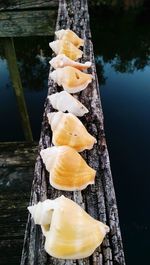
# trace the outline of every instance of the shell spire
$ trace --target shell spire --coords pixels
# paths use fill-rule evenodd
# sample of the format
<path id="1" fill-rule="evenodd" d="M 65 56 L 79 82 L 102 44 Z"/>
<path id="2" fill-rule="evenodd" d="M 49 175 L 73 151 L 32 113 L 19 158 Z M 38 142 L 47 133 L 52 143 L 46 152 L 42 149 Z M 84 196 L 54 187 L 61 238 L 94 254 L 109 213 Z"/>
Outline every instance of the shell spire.
<path id="1" fill-rule="evenodd" d="M 89 184 L 94 184 L 95 177 L 96 173 L 96 171 L 89 166 L 87 164 L 83 158 L 76 151 L 76 150 L 68 146 L 61 146 L 57 147 L 55 146 L 42 150 L 40 153 L 41 156 L 48 172 L 50 173 L 49 177 L 50 183 L 56 189 L 69 191 L 82 190 L 86 188 Z"/>
<path id="2" fill-rule="evenodd" d="M 93 218 L 87 213 L 77 204 L 71 200 L 63 196 L 61 196 L 52 201 L 47 199 L 47 203 L 48 203 L 52 213 L 50 217 L 47 221 L 48 224 L 46 225 L 41 224 L 42 231 L 46 238 L 45 243 L 45 249 L 48 254 L 56 258 L 65 259 L 79 259 L 87 257 L 91 255 L 94 251 L 102 242 L 105 236 L 109 231 L 109 227 L 101 222 Z M 41 212 L 39 211 L 40 219 L 44 219 L 43 213 L 46 212 L 42 208 L 45 208 L 45 202 L 42 202 L 41 205 Z M 33 216 L 34 222 L 36 218 L 37 220 L 36 214 Z"/>
<path id="3" fill-rule="evenodd" d="M 51 217 L 52 213 L 51 211 L 52 209 L 53 201 L 49 200 L 45 200 L 44 202 L 37 202 L 39 203 L 32 206 L 29 206 L 28 209 L 31 214 L 31 215 L 34 220 L 35 224 L 44 225 L 50 224 Z"/>

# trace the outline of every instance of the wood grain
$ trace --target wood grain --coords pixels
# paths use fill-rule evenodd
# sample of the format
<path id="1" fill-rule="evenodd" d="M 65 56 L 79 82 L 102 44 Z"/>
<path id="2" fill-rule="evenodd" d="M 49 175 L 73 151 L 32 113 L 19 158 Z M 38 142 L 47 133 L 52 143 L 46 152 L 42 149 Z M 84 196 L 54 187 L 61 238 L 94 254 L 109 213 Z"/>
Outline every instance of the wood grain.
<path id="1" fill-rule="evenodd" d="M 56 19 L 57 15 L 57 11 L 55 10 L 28 10 L 24 11 L 22 10 L 20 11 L 10 11 L 0 12 L 0 37 L 15 37 L 36 36 L 42 36 L 47 35 L 45 36 L 53 35 L 54 33 Z"/>
<path id="2" fill-rule="evenodd" d="M 0 143 L 0 264 L 6 265 L 10 264 L 15 265 L 19 264 L 21 256 L 22 247 L 27 216 L 27 206 L 30 196 L 30 192 L 31 184 L 33 179 L 34 165 L 37 154 L 37 143 L 15 142 L 11 143 L 7 143 L 3 142 L 5 143 Z"/>
<path id="3" fill-rule="evenodd" d="M 5 0 L 0 0 L 0 10 L 16 10 L 29 9 L 46 8 L 50 8 L 57 7 L 58 5 L 58 0 L 44 0 L 46 1 L 40 0 L 11 0 L 3 1 Z"/>
<path id="4" fill-rule="evenodd" d="M 91 41 L 91 37 L 88 8 L 86 0 L 77 1 L 73 0 L 68 1 L 64 0 L 59 0 L 59 6 L 57 24 L 56 29 L 69 28 L 73 30 L 81 37 L 85 39 L 84 54 L 82 61 L 92 61 L 92 67 L 88 72 L 93 74 L 94 78 L 92 83 L 83 91 L 77 95 L 78 99 L 89 109 L 89 113 L 81 119 L 89 132 L 97 139 L 97 143 L 92 150 L 83 152 L 82 155 L 90 166 L 97 170 L 95 185 L 91 185 L 83 191 L 69 192 L 64 192 L 56 190 L 49 185 L 48 179 L 48 175 L 39 155 L 37 158 L 34 179 L 32 189 L 30 204 L 35 204 L 40 200 L 42 201 L 48 198 L 54 199 L 62 194 L 78 203 L 82 207 L 92 216 L 97 219 L 102 221 L 110 226 L 110 232 L 106 237 L 103 243 L 94 253 L 91 257 L 80 260 L 59 260 L 47 255 L 44 249 L 44 239 L 40 227 L 35 225 L 32 219 L 28 215 L 28 220 L 25 235 L 24 245 L 22 255 L 21 265 L 41 265 L 39 264 L 48 265 L 71 265 L 75 264 L 86 265 L 103 265 L 125 265 L 125 262 L 119 223 L 117 207 L 111 171 L 109 158 L 104 131 L 102 106 L 100 102 L 99 85 L 97 79 L 93 50 L 93 46 Z M 45 105 L 45 111 L 43 117 L 41 136 L 39 144 L 40 149 L 49 147 L 51 143 L 52 134 L 46 118 L 46 114 L 53 110 L 47 99 Z M 54 84 L 52 80 L 49 77 L 49 89 L 48 94 L 51 94 L 57 91 L 60 91 L 60 88 Z"/>

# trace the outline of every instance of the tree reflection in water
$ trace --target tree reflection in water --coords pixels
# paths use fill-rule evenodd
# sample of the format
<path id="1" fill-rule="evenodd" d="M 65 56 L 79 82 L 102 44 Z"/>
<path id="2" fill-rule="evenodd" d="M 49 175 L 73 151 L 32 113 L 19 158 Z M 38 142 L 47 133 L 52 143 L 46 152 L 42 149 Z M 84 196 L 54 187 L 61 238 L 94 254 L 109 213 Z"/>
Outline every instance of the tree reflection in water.
<path id="1" fill-rule="evenodd" d="M 51 56 L 51 51 L 49 47 L 49 43 L 54 37 L 48 37 L 42 36 L 38 37 L 32 36 L 34 37 L 14 38 L 14 43 L 17 57 L 17 61 L 18 65 L 25 97 L 26 103 L 31 125 L 33 136 L 35 140 L 39 139 L 42 117 L 44 102 L 46 97 L 48 86 L 49 60 Z M 8 71 L 8 67 L 3 47 L 4 44 L 3 39 L 0 39 L 0 66 L 1 80 L 2 80 L 0 85 L 1 89 L 1 102 L 0 109 L 1 113 L 5 113 L 6 115 L 0 115 L 1 130 L 0 141 L 15 141 L 24 140 L 23 132 L 20 126 L 19 113 L 17 106 L 15 95 L 12 88 L 12 85 Z M 11 135 L 9 132 L 9 124 L 5 121 L 9 118 L 9 113 L 7 109 L 6 104 L 10 106 L 13 114 L 12 115 L 13 125 Z"/>
<path id="2" fill-rule="evenodd" d="M 49 69 L 49 63 L 48 63 L 50 59 L 51 53 L 50 49 L 48 45 L 49 41 L 51 41 L 52 37 L 25 37 L 19 38 L 14 38 L 15 50 L 16 48 L 17 61 L 21 77 L 23 88 L 26 89 L 39 91 L 44 89 L 47 84 L 47 80 Z M 0 57 L 1 59 L 5 59 L 5 55 L 3 47 L 3 43 L 0 38 Z"/>
<path id="3" fill-rule="evenodd" d="M 91 23 L 92 31 L 94 38 L 94 49 L 96 57 L 97 66 L 100 68 L 102 85 L 105 81 L 105 79 L 103 67 L 103 63 L 110 63 L 113 68 L 118 72 L 123 73 L 132 73 L 138 70 L 143 70 L 145 66 L 150 65 L 150 33 L 149 29 L 150 19 L 148 5 L 143 6 L 134 10 L 125 11 L 121 9 L 103 7 L 96 9 L 91 9 Z M 98 24 L 96 18 L 99 17 Z"/>
<path id="4" fill-rule="evenodd" d="M 50 57 L 51 53 L 50 49 L 48 45 L 50 38 L 48 37 L 44 37 L 38 38 L 34 37 L 30 37 L 28 41 L 26 37 L 24 42 L 23 38 L 16 38 L 15 40 L 15 44 L 18 60 L 19 67 L 22 81 L 23 87 L 32 90 L 36 90 L 38 91 L 43 89 L 47 84 L 48 73 L 49 69 L 48 64 Z M 30 48 L 28 47 L 30 42 Z M 22 47 L 22 49 L 19 48 Z"/>

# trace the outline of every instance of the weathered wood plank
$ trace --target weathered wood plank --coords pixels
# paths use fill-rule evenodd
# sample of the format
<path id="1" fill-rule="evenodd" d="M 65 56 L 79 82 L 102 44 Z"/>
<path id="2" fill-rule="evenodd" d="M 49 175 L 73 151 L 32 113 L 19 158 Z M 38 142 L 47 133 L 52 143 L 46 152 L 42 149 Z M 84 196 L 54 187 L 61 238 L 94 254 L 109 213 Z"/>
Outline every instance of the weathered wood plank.
<path id="1" fill-rule="evenodd" d="M 5 265 L 9 264 L 14 265 L 18 265 L 20 261 L 21 254 L 24 235 L 24 231 L 26 222 L 27 214 L 26 208 L 29 200 L 30 194 L 30 189 L 33 178 L 34 167 L 35 159 L 37 155 L 37 143 L 32 144 L 23 142 L 19 143 L 0 143 L 0 264 Z M 21 158 L 19 162 L 19 157 Z M 7 159 L 9 162 L 8 164 Z"/>
<path id="2" fill-rule="evenodd" d="M 57 7 L 58 5 L 58 0 L 27 0 L 8 0 L 6 1 L 0 0 L 0 11 L 3 10 L 17 10 L 26 9 L 47 8 Z"/>
<path id="3" fill-rule="evenodd" d="M 11 11 L 4 12 L 0 12 L 0 37 L 15 37 L 34 36 L 53 35 L 54 33 L 55 23 L 57 14 L 56 10 L 37 10 L 33 11 L 30 10 L 26 11 L 15 11 L 11 12 Z"/>
<path id="4" fill-rule="evenodd" d="M 116 201 L 111 172 L 108 152 L 104 132 L 102 107 L 100 102 L 99 87 L 97 79 L 90 30 L 88 8 L 86 0 L 72 0 L 68 1 L 64 0 L 60 0 L 56 30 L 68 27 L 73 30 L 85 40 L 84 53 L 82 61 L 89 60 L 93 62 L 92 67 L 88 72 L 93 74 L 94 78 L 93 82 L 83 91 L 77 95 L 80 101 L 88 107 L 89 113 L 81 119 L 90 133 L 96 137 L 97 143 L 92 150 L 83 152 L 82 155 L 86 160 L 88 164 L 97 170 L 96 181 L 95 185 L 91 185 L 81 192 L 64 192 L 56 190 L 49 185 L 48 178 L 48 174 L 41 160 L 40 156 L 38 156 L 35 168 L 35 173 L 31 196 L 31 204 L 37 203 L 40 199 L 42 201 L 48 198 L 55 198 L 63 194 L 64 195 L 72 199 L 87 211 L 93 217 L 106 223 L 110 226 L 110 232 L 106 237 L 102 245 L 94 253 L 90 258 L 79 260 L 59 260 L 47 255 L 44 249 L 44 239 L 39 226 L 35 226 L 35 225 L 29 214 L 25 235 L 24 246 L 22 256 L 21 265 L 50 265 L 63 265 L 61 264 L 70 265 L 74 264 L 87 265 L 95 264 L 104 265 L 124 265 L 125 263 L 124 255 L 121 236 Z M 51 131 L 46 118 L 46 114 L 53 110 L 47 99 L 45 105 L 40 142 L 40 149 L 46 148 L 51 145 L 52 132 Z M 54 84 L 52 80 L 49 77 L 49 90 L 48 95 L 60 90 L 60 88 Z"/>
<path id="5" fill-rule="evenodd" d="M 9 167 L 14 167 L 18 166 L 25 167 L 31 166 L 34 164 L 36 155 L 37 153 L 38 147 L 36 142 L 31 143 L 33 144 L 26 142 L 10 142 L 12 143 L 7 142 L 4 142 L 0 143 L 0 167 L 6 168 Z"/>

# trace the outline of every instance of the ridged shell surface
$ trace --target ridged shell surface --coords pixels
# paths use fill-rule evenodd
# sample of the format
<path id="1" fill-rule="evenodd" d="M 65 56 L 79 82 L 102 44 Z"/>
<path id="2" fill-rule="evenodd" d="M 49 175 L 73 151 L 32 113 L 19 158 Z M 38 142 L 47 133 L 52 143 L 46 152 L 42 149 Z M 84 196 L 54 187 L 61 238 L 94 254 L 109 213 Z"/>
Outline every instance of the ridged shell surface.
<path id="1" fill-rule="evenodd" d="M 56 37 L 61 40 L 64 40 L 69 41 L 78 48 L 79 48 L 79 47 L 84 45 L 84 40 L 78 37 L 78 35 L 76 33 L 69 29 L 63 30 L 65 29 L 61 29 L 61 30 L 55 32 Z"/>
<path id="2" fill-rule="evenodd" d="M 89 184 L 94 184 L 95 177 L 96 173 L 96 171 L 89 166 L 88 166 L 86 162 L 76 150 L 68 146 L 60 146 L 58 147 L 54 146 L 56 147 L 52 147 L 42 150 L 40 153 L 47 170 L 50 174 L 50 184 L 55 188 L 61 190 L 72 191 L 85 189 Z"/>
<path id="3" fill-rule="evenodd" d="M 85 89 L 92 80 L 92 75 L 90 74 L 84 73 L 79 70 L 75 68 L 70 66 L 67 66 L 63 68 L 58 68 L 52 72 L 51 71 L 50 76 L 54 82 L 63 87 L 63 89 L 69 93 L 76 93 L 81 91 Z"/>
<path id="4" fill-rule="evenodd" d="M 57 41 L 50 42 L 49 45 L 54 52 L 58 55 L 59 54 L 64 54 L 71 59 L 75 61 L 82 57 L 83 53 L 82 51 L 75 46 L 70 42 L 65 40 L 55 40 Z"/>
<path id="5" fill-rule="evenodd" d="M 59 146 L 63 145 L 67 145 L 74 148 L 75 149 L 79 152 L 80 152 L 86 149 L 90 149 L 89 150 L 93 148 L 94 143 L 96 143 L 96 139 L 90 134 L 88 132 L 85 127 L 79 119 L 74 115 L 70 113 L 64 113 L 60 111 L 59 112 L 55 112 L 49 113 L 47 115 L 50 126 L 51 124 L 52 133 L 53 131 L 52 141 L 54 145 Z"/>
<path id="6" fill-rule="evenodd" d="M 101 222 L 96 220 L 84 211 L 81 207 L 71 200 L 63 196 L 62 196 L 52 201 L 49 199 L 49 207 L 52 213 L 52 215 L 49 221 L 49 225 L 42 225 L 42 230 L 46 238 L 45 243 L 45 249 L 48 254 L 56 258 L 63 259 L 79 259 L 87 257 L 91 255 L 94 251 L 102 242 L 105 236 L 109 231 L 109 227 Z M 42 215 L 44 211 L 43 211 L 42 207 L 44 207 L 44 202 L 40 204 L 41 208 L 41 214 L 38 210 L 37 214 Z M 34 215 L 31 216 L 35 219 L 42 219 Z M 30 211 L 32 215 L 31 206 Z"/>

